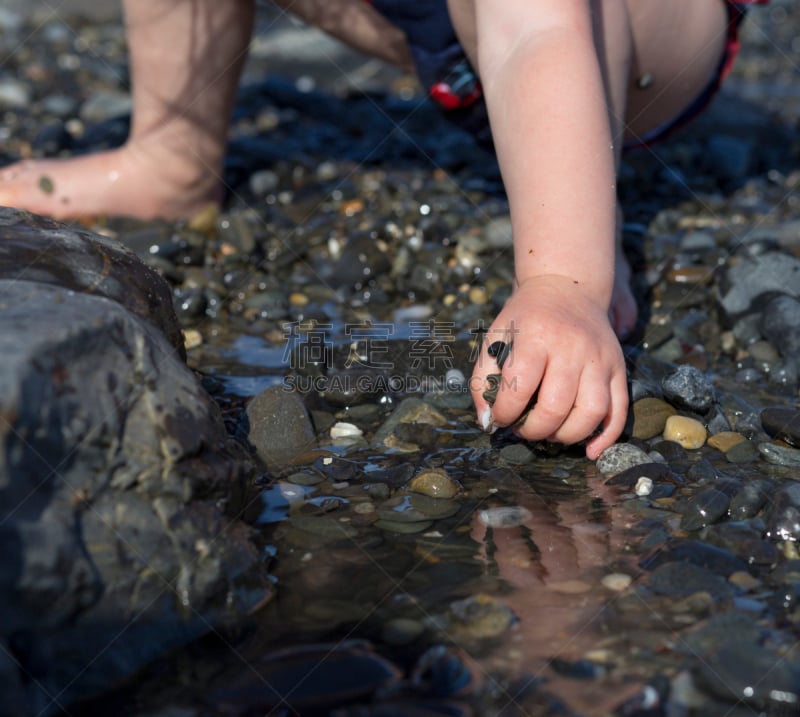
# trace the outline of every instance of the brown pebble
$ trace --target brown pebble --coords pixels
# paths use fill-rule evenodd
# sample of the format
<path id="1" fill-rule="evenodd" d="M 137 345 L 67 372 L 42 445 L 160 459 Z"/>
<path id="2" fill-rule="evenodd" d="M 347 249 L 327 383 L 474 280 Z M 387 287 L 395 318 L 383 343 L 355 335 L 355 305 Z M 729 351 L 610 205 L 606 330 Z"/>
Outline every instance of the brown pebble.
<path id="1" fill-rule="evenodd" d="M 709 446 L 725 453 L 733 447 L 746 440 L 746 437 L 740 433 L 733 431 L 724 431 L 719 433 L 715 434 L 708 438 L 707 442 Z"/>
<path id="2" fill-rule="evenodd" d="M 638 439 L 647 440 L 661 434 L 669 417 L 676 414 L 676 410 L 668 403 L 655 397 L 645 397 L 635 402 L 632 409 L 634 418 L 632 432 L 632 436 Z"/>
<path id="3" fill-rule="evenodd" d="M 345 216 L 350 217 L 363 211 L 365 206 L 363 200 L 356 198 L 354 199 L 346 200 L 342 202 L 339 208 L 340 213 Z"/>

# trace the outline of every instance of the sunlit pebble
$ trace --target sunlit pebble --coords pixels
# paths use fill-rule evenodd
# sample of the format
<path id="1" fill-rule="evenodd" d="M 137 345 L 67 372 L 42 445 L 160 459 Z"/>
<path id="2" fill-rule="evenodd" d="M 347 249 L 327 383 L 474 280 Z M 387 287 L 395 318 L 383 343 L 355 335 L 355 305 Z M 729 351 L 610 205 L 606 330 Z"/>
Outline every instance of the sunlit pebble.
<path id="1" fill-rule="evenodd" d="M 304 307 L 308 304 L 310 300 L 308 296 L 300 292 L 293 292 L 288 296 L 289 303 L 291 306 L 300 308 Z"/>
<path id="2" fill-rule="evenodd" d="M 363 435 L 363 431 L 354 424 L 346 422 L 337 422 L 330 430 L 331 439 L 337 439 L 349 437 L 358 437 Z"/>
<path id="3" fill-rule="evenodd" d="M 195 329 L 185 329 L 182 331 L 183 335 L 185 349 L 188 351 L 198 347 L 203 344 L 203 338 L 201 333 Z"/>
<path id="4" fill-rule="evenodd" d="M 650 478 L 642 476 L 638 479 L 634 489 L 636 495 L 641 496 L 647 496 L 652 492 L 653 488 L 653 482 Z"/>
<path id="5" fill-rule="evenodd" d="M 603 577 L 601 581 L 602 585 L 608 589 L 617 592 L 624 590 L 631 584 L 632 580 L 631 576 L 621 573 L 611 573 Z"/>
<path id="6" fill-rule="evenodd" d="M 431 213 L 431 209 L 430 205 L 426 204 L 422 204 L 421 206 L 420 204 L 419 211 L 420 215 L 425 216 L 429 215 Z"/>

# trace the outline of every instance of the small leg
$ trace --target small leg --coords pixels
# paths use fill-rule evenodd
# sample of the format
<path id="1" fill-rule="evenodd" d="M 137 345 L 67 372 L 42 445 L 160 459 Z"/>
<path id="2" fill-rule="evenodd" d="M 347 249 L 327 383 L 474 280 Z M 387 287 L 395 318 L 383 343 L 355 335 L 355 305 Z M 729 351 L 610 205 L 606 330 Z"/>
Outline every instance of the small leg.
<path id="1" fill-rule="evenodd" d="M 170 219 L 190 217 L 210 202 L 220 202 L 222 166 L 231 111 L 252 28 L 254 0 L 177 0 L 168 4 L 155 0 L 125 0 L 124 6 L 131 59 L 133 113 L 130 137 L 122 148 L 83 157 L 61 160 L 33 160 L 20 162 L 0 170 L 0 203 L 63 219 L 97 215 L 118 215 L 145 218 L 161 217 Z"/>

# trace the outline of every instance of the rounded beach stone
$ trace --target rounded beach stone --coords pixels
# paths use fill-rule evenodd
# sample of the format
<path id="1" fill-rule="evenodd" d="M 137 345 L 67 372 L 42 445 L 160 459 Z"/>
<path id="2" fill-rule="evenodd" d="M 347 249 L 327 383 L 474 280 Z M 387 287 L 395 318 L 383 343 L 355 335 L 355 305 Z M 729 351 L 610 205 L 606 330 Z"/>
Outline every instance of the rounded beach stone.
<path id="1" fill-rule="evenodd" d="M 698 421 L 689 417 L 673 415 L 667 419 L 663 435 L 665 440 L 669 440 L 677 443 L 686 449 L 697 449 L 703 446 L 706 440 L 707 434 L 705 427 Z"/>
<path id="2" fill-rule="evenodd" d="M 777 438 L 797 447 L 800 447 L 800 410 L 793 407 L 787 407 L 779 406 L 764 409 L 761 414 L 761 421 L 765 431 L 773 438 Z"/>
<path id="3" fill-rule="evenodd" d="M 611 446 L 604 451 L 599 457 L 596 464 L 598 469 L 603 475 L 608 477 L 616 475 L 634 466 L 653 462 L 647 453 L 633 444 L 625 443 L 619 443 Z"/>
<path id="4" fill-rule="evenodd" d="M 712 384 L 702 371 L 692 366 L 682 364 L 674 372 L 663 379 L 662 386 L 665 396 L 673 405 L 703 414 L 707 413 L 713 405 L 714 393 Z"/>
<path id="5" fill-rule="evenodd" d="M 676 414 L 676 410 L 668 403 L 658 398 L 652 397 L 645 397 L 633 403 L 633 414 L 634 418 L 632 432 L 632 437 L 647 440 L 661 434 L 663 431 L 668 417 Z"/>
<path id="6" fill-rule="evenodd" d="M 740 443 L 748 439 L 740 433 L 733 431 L 723 431 L 709 437 L 707 441 L 708 445 L 724 453 Z"/>
<path id="7" fill-rule="evenodd" d="M 422 471 L 410 481 L 408 488 L 413 492 L 435 498 L 454 498 L 460 491 L 460 484 L 448 476 L 444 470 L 436 469 Z"/>

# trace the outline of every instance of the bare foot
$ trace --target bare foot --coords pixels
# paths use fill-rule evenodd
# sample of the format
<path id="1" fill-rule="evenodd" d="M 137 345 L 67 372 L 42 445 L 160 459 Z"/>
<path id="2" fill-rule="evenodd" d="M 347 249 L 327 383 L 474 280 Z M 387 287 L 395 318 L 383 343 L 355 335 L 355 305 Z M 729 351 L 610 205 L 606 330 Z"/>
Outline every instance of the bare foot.
<path id="1" fill-rule="evenodd" d="M 163 157 L 160 152 L 147 152 L 134 145 L 129 144 L 119 149 L 69 159 L 27 160 L 0 169 L 0 204 L 26 210 L 60 219 L 71 219 L 92 216 L 124 216 L 144 219 L 159 218 L 170 219 L 189 218 L 211 202 L 218 203 L 221 197 L 220 180 L 215 171 L 196 166 L 191 162 L 176 157 L 174 151 Z"/>

